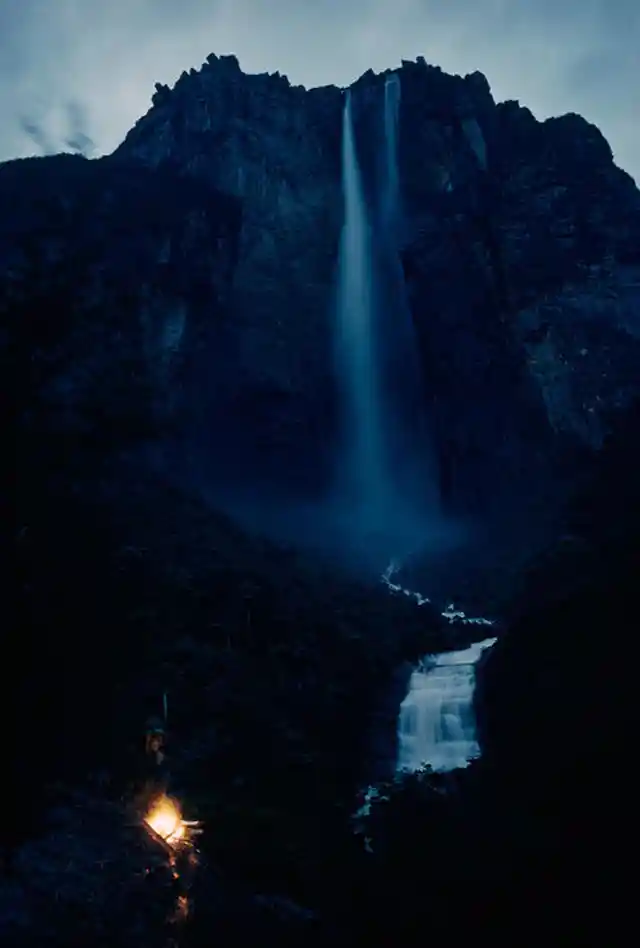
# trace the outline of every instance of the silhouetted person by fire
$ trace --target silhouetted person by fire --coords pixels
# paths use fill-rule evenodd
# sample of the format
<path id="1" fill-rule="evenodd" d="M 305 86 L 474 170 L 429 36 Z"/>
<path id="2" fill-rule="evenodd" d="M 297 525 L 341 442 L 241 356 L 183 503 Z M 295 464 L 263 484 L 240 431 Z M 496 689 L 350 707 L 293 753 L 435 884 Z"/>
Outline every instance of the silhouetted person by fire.
<path id="1" fill-rule="evenodd" d="M 163 724 L 158 718 L 151 718 L 146 725 L 144 741 L 144 753 L 140 762 L 140 768 L 136 776 L 134 791 L 136 805 L 142 812 L 146 811 L 153 799 L 168 792 L 170 782 L 166 748 L 166 732 Z"/>
<path id="2" fill-rule="evenodd" d="M 166 754 L 165 747 L 165 731 L 163 725 L 156 719 L 152 719 L 148 722 L 145 737 L 145 751 L 150 765 L 161 769 L 165 761 Z"/>

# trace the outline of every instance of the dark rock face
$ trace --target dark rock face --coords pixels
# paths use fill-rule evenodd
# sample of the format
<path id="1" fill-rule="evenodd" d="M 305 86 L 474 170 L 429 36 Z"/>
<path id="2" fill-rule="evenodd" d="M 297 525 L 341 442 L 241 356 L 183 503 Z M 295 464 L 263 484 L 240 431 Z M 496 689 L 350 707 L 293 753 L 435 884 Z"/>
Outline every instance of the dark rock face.
<path id="1" fill-rule="evenodd" d="M 22 450 L 41 452 L 40 463 L 51 463 L 53 455 L 72 454 L 85 460 L 159 441 L 181 428 L 197 403 L 191 372 L 201 350 L 214 348 L 215 325 L 221 318 L 237 250 L 239 209 L 236 201 L 198 183 L 163 170 L 153 172 L 125 166 L 110 158 L 92 162 L 77 156 L 62 156 L 11 162 L 0 167 L 0 197 L 4 211 L 0 229 L 0 307 L 4 336 L 0 352 L 15 395 L 16 417 Z M 26 468 L 37 459 L 31 455 L 20 459 Z"/>
<path id="2" fill-rule="evenodd" d="M 637 336 L 640 212 L 640 195 L 630 178 L 613 165 L 610 150 L 598 130 L 575 115 L 540 123 L 516 103 L 494 104 L 485 79 L 477 73 L 462 79 L 422 66 L 407 63 L 402 71 L 401 169 L 407 220 L 403 256 L 412 308 L 422 344 L 426 384 L 445 486 L 453 505 L 477 511 L 498 502 L 503 508 L 511 496 L 526 492 L 532 502 L 550 465 L 574 445 L 600 445 L 607 411 L 627 403 L 636 389 L 634 368 L 640 357 Z"/>
<path id="3" fill-rule="evenodd" d="M 160 90 L 154 98 L 154 108 L 138 122 L 116 154 L 154 168 L 166 161 L 242 200 L 243 220 L 230 311 L 232 331 L 218 343 L 220 358 L 207 366 L 208 385 L 203 386 L 211 438 L 225 438 L 225 457 L 215 456 L 214 471 L 254 481 L 256 464 L 264 477 L 308 495 L 326 480 L 327 444 L 332 427 L 333 399 L 330 298 L 341 213 L 339 154 L 341 94 L 335 87 L 308 92 L 277 75 L 244 76 L 234 57 L 211 57 L 200 72 L 182 76 L 172 91 Z"/>
<path id="4" fill-rule="evenodd" d="M 20 515 L 29 524 L 18 539 L 16 625 L 6 633 L 16 673 L 5 688 L 16 725 L 3 749 L 9 780 L 10 809 L 21 817 L 1 834 L 19 848 L 13 863 L 23 886 L 30 890 L 20 850 L 26 835 L 45 836 L 53 782 L 61 782 L 65 792 L 95 777 L 109 800 L 132 797 L 130 785 L 142 752 L 144 720 L 161 708 L 162 693 L 169 693 L 169 765 L 172 790 L 184 804 L 186 817 L 203 820 L 202 850 L 212 864 L 245 894 L 231 914 L 205 894 L 195 911 L 196 931 L 203 916 L 215 931 L 223 918 L 233 945 L 254 897 L 290 898 L 319 912 L 333 887 L 350 804 L 367 763 L 366 737 L 372 715 L 387 687 L 394 667 L 428 649 L 445 648 L 450 632 L 434 614 L 378 589 L 356 584 L 325 566 L 251 538 L 201 504 L 146 475 L 138 459 L 126 464 L 102 464 L 99 475 L 53 486 L 45 471 L 39 483 L 33 473 L 20 493 Z M 37 899 L 56 918 L 54 874 L 43 870 Z M 115 885 L 135 890 L 134 863 L 124 845 Z M 69 913 L 82 895 L 71 874 L 64 876 Z M 113 917 L 114 944 L 127 943 L 128 918 Z M 94 845 L 82 835 L 77 844 L 91 861 Z M 68 913 L 55 935 L 75 932 Z M 101 925 L 105 917 L 98 909 L 90 924 Z M 203 889 L 214 882 L 203 868 Z M 95 794 L 91 785 L 85 792 L 90 804 Z"/>

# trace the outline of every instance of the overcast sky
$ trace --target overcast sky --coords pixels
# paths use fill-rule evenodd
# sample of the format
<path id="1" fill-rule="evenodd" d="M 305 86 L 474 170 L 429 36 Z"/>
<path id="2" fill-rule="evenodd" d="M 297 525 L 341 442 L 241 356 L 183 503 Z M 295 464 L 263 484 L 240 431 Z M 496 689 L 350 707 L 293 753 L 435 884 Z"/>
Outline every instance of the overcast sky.
<path id="1" fill-rule="evenodd" d="M 0 0 L 0 159 L 64 148 L 64 142 L 84 132 L 95 142 L 97 154 L 114 149 L 136 119 L 148 109 L 155 81 L 173 84 L 182 70 L 200 66 L 209 52 L 237 54 L 244 72 L 281 71 L 297 84 L 348 84 L 369 68 L 379 71 L 420 55 L 449 72 L 466 73 L 479 69 L 487 75 L 496 99 L 517 98 L 540 118 L 575 110 L 600 127 L 612 145 L 616 161 L 640 182 L 640 0 Z"/>

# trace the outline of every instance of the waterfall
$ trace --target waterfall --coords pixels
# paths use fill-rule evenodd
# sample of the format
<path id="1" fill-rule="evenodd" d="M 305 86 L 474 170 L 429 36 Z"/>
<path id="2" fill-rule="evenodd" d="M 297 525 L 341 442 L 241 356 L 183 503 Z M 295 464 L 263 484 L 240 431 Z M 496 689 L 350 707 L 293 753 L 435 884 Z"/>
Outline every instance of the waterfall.
<path id="1" fill-rule="evenodd" d="M 343 118 L 342 152 L 344 219 L 340 248 L 337 309 L 339 366 L 344 387 L 346 475 L 346 490 L 349 501 L 356 505 L 362 517 L 370 523 L 376 520 L 385 510 L 389 477 L 385 456 L 381 396 L 375 347 L 373 290 L 372 239 L 356 150 L 353 124 L 351 91 L 346 96 Z"/>
<path id="2" fill-rule="evenodd" d="M 431 463 L 431 441 L 426 410 L 426 395 L 419 346 L 400 257 L 405 223 L 400 181 L 399 126 L 402 87 L 399 74 L 392 72 L 385 77 L 382 116 L 383 148 L 378 219 L 378 303 L 381 313 L 378 321 L 382 338 L 380 371 L 383 379 L 384 399 L 390 421 L 390 448 L 394 461 L 394 471 L 397 488 L 414 514 L 419 510 L 433 528 L 439 506 L 435 485 L 437 481 Z"/>
<path id="3" fill-rule="evenodd" d="M 401 91 L 400 77 L 395 73 L 391 73 L 385 78 L 383 118 L 384 122 L 385 162 L 382 208 L 382 219 L 387 238 L 394 251 L 394 255 L 397 256 L 399 241 L 399 224 L 402 218 L 402 210 L 398 166 L 398 126 Z"/>
<path id="4" fill-rule="evenodd" d="M 415 771 L 428 764 L 436 771 L 445 771 L 466 766 L 470 760 L 479 755 L 472 704 L 475 681 L 475 664 L 484 650 L 497 640 L 493 638 L 476 643 L 465 650 L 444 653 L 426 660 L 412 673 L 408 693 L 401 705 L 398 734 L 399 745 L 397 769 Z"/>
<path id="5" fill-rule="evenodd" d="M 439 519 L 430 459 L 420 358 L 400 260 L 402 209 L 398 155 L 398 126 L 400 99 L 400 78 L 394 73 L 385 80 L 380 127 L 383 146 L 375 186 L 366 190 L 374 199 L 368 208 L 357 151 L 351 90 L 347 91 L 343 112 L 342 161 L 344 222 L 340 240 L 337 294 L 337 351 L 339 376 L 342 386 L 343 428 L 336 492 L 347 537 L 344 545 L 377 566 L 390 556 L 438 544 L 446 529 Z"/>

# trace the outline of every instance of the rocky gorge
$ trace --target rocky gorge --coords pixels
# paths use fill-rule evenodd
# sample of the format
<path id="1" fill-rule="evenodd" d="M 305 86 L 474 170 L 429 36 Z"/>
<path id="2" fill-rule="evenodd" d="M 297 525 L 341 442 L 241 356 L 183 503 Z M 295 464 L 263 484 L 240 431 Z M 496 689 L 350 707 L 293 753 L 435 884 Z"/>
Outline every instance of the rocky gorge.
<path id="1" fill-rule="evenodd" d="M 453 776 L 423 775 L 396 785 L 372 816 L 373 853 L 364 852 L 350 825 L 357 789 L 392 762 L 398 674 L 421 655 L 467 646 L 483 634 L 388 590 L 327 553 L 323 538 L 295 528 L 296 510 L 323 505 L 339 443 L 340 405 L 331 338 L 341 218 L 341 126 L 345 94 L 335 87 L 306 90 L 277 75 L 245 75 L 234 57 L 212 57 L 169 88 L 158 84 L 151 108 L 112 155 L 94 161 L 67 154 L 0 165 L 0 354 L 7 393 L 2 421 L 17 450 L 17 470 L 3 469 L 7 553 L 16 564 L 9 697 L 16 728 L 10 736 L 11 809 L 21 815 L 6 830 L 2 923 L 14 945 L 168 945 L 175 936 L 170 877 L 145 884 L 140 832 L 124 825 L 145 718 L 170 695 L 170 758 L 175 789 L 204 827 L 191 921 L 178 931 L 185 944 L 237 943 L 239 935 L 357 943 L 383 931 L 391 944 L 400 924 L 421 925 L 421 913 L 469 885 L 474 892 L 461 926 L 499 926 L 512 884 L 523 899 L 543 891 L 550 911 L 562 905 L 562 875 L 580 865 L 599 884 L 599 864 L 585 843 L 587 829 L 614 819 L 603 770 L 617 766 L 609 734 L 625 717 L 619 671 L 605 636 L 633 629 L 632 589 L 638 563 L 637 414 L 640 310 L 640 194 L 597 129 L 575 114 L 540 122 L 516 102 L 495 104 L 483 75 L 450 76 L 422 61 L 402 63 L 398 122 L 399 258 L 423 371 L 429 435 L 425 442 L 443 511 L 469 526 L 470 539 L 454 552 L 416 552 L 403 574 L 438 595 L 463 596 L 503 613 L 507 627 L 481 664 L 476 702 L 483 759 Z M 351 89 L 354 132 L 367 202 L 376 228 L 385 75 L 366 74 Z M 408 868 L 416 850 L 425 854 L 422 875 Z M 102 859 L 113 867 L 106 882 L 95 868 Z M 95 898 L 78 881 L 87 871 Z M 610 838 L 596 830 L 600 852 Z"/>

